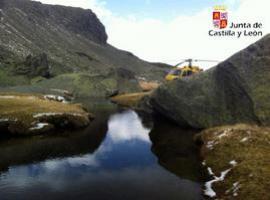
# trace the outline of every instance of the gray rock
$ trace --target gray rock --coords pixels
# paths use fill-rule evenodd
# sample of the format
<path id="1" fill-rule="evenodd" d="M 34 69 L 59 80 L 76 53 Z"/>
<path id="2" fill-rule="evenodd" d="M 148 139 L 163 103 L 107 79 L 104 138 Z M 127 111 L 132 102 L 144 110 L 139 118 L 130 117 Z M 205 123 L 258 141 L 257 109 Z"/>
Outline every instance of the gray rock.
<path id="1" fill-rule="evenodd" d="M 25 75 L 31 77 L 41 76 L 42 77 L 49 78 L 50 76 L 50 68 L 48 62 L 47 57 L 48 56 L 44 53 L 41 54 L 36 56 L 28 55 L 23 63 L 18 64 L 15 66 L 14 73 L 20 75 Z"/>
<path id="2" fill-rule="evenodd" d="M 197 128 L 205 128 L 224 124 L 247 123 L 255 123 L 265 125 L 270 125 L 270 33 L 267 36 L 234 55 L 227 60 L 212 68 L 198 75 L 188 78 L 173 81 L 160 87 L 150 98 L 150 103 L 155 111 L 175 121 L 182 126 L 189 126 Z"/>

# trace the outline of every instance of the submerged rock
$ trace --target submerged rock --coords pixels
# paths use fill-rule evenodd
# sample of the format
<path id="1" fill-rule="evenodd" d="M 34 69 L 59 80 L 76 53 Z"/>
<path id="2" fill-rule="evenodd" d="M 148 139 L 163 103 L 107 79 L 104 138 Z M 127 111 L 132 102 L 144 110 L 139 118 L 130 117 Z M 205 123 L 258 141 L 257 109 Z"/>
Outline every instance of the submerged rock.
<path id="1" fill-rule="evenodd" d="M 232 124 L 241 122 L 250 123 L 257 123 L 265 125 L 270 125 L 270 33 L 267 36 L 243 50 L 237 53 L 225 61 L 205 72 L 192 77 L 176 80 L 162 86 L 154 92 L 150 99 L 150 103 L 155 111 L 184 126 L 189 126 L 197 128 L 203 128 L 226 124 Z"/>

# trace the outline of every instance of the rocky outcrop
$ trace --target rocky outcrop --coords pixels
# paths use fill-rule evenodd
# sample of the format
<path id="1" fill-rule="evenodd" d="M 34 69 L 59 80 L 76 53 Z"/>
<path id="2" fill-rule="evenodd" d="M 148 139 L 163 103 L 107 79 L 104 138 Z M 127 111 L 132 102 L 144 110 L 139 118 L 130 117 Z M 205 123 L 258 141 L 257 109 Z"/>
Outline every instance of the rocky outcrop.
<path id="1" fill-rule="evenodd" d="M 179 124 L 185 126 L 189 126 L 197 128 L 203 128 L 215 126 L 223 124 L 233 124 L 241 122 L 250 123 L 256 123 L 266 125 L 270 125 L 270 35 L 267 36 L 243 50 L 237 53 L 227 60 L 201 74 L 188 78 L 173 81 L 160 87 L 150 98 L 150 102 L 155 111 L 175 121 Z"/>
<path id="2" fill-rule="evenodd" d="M 12 12 L 12 15 L 20 14 L 21 16 L 25 14 L 26 19 L 23 20 L 28 20 L 27 24 L 28 23 L 38 22 L 41 19 L 48 21 L 49 23 L 53 23 L 58 25 L 76 34 L 80 34 L 89 39 L 97 43 L 102 44 L 106 44 L 107 40 L 107 35 L 105 31 L 105 28 L 94 13 L 90 10 L 86 10 L 78 8 L 67 7 L 63 6 L 55 6 L 43 4 L 39 2 L 35 2 L 27 0 L 0 0 L 0 8 L 5 11 Z M 3 13 L 2 16 L 6 16 Z"/>
<path id="3" fill-rule="evenodd" d="M 117 84 L 117 88 L 116 89 L 118 94 L 128 93 L 133 92 L 137 92 L 141 91 L 141 87 L 140 89 L 139 84 L 138 80 L 137 80 L 134 72 L 126 69 L 124 68 L 117 68 L 119 69 L 112 70 L 110 71 L 109 76 L 111 76 L 115 78 Z"/>
<path id="4" fill-rule="evenodd" d="M 25 75 L 31 77 L 41 76 L 42 77 L 49 78 L 50 76 L 50 69 L 47 58 L 47 55 L 44 53 L 37 56 L 28 55 L 25 61 L 16 65 L 14 69 L 14 74 L 23 75 Z"/>

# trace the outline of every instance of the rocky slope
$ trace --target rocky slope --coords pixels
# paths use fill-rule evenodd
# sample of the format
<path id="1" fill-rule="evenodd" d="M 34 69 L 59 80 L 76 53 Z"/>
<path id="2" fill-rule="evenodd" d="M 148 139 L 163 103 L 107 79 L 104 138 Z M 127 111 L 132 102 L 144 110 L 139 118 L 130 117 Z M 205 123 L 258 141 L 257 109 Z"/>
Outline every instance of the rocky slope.
<path id="1" fill-rule="evenodd" d="M 177 80 L 161 86 L 150 98 L 150 102 L 155 111 L 175 121 L 180 125 L 189 126 L 197 128 L 203 128 L 226 124 L 232 124 L 240 122 L 255 123 L 266 125 L 270 125 L 270 33 L 267 36 L 243 50 L 237 53 L 227 60 L 221 63 L 215 67 L 201 74 L 188 78 Z"/>
<path id="2" fill-rule="evenodd" d="M 76 73 L 109 75 L 107 72 L 116 70 L 120 68 L 131 71 L 136 76 L 143 76 L 149 79 L 161 79 L 167 67 L 149 63 L 141 60 L 129 52 L 119 50 L 107 43 L 107 35 L 104 27 L 94 13 L 90 10 L 68 7 L 42 4 L 38 2 L 33 2 L 29 0 L 0 0 L 0 86 L 8 86 L 27 85 L 32 84 L 32 79 L 38 77 L 49 78 L 53 79 L 59 75 Z"/>

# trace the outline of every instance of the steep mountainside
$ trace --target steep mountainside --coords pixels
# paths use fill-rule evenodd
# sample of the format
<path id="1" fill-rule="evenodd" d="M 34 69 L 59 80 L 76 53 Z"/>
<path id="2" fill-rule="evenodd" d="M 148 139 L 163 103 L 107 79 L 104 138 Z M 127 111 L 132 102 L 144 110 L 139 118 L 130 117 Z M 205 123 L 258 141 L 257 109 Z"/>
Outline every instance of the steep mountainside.
<path id="1" fill-rule="evenodd" d="M 63 74 L 77 73 L 94 74 L 105 74 L 112 70 L 119 68 L 129 70 L 134 72 L 136 76 L 143 76 L 150 79 L 161 79 L 167 67 L 158 66 L 141 60 L 129 52 L 123 51 L 116 48 L 107 43 L 107 35 L 104 27 L 94 13 L 90 10 L 62 6 L 48 5 L 28 0 L 0 0 L 0 86 L 12 86 L 30 84 L 35 77 L 39 75 L 46 78 L 53 77 Z M 38 61 L 42 61 L 42 65 L 41 70 Z M 32 59 L 31 65 L 27 64 Z"/>
<path id="2" fill-rule="evenodd" d="M 226 124 L 232 124 L 245 122 L 248 123 L 256 123 L 266 125 L 270 125 L 270 33 L 262 39 L 243 50 L 237 53 L 227 60 L 221 63 L 215 67 L 201 74 L 188 78 L 177 80 L 162 86 L 151 96 L 150 101 L 155 110 L 182 125 L 199 128 L 203 128 Z"/>

